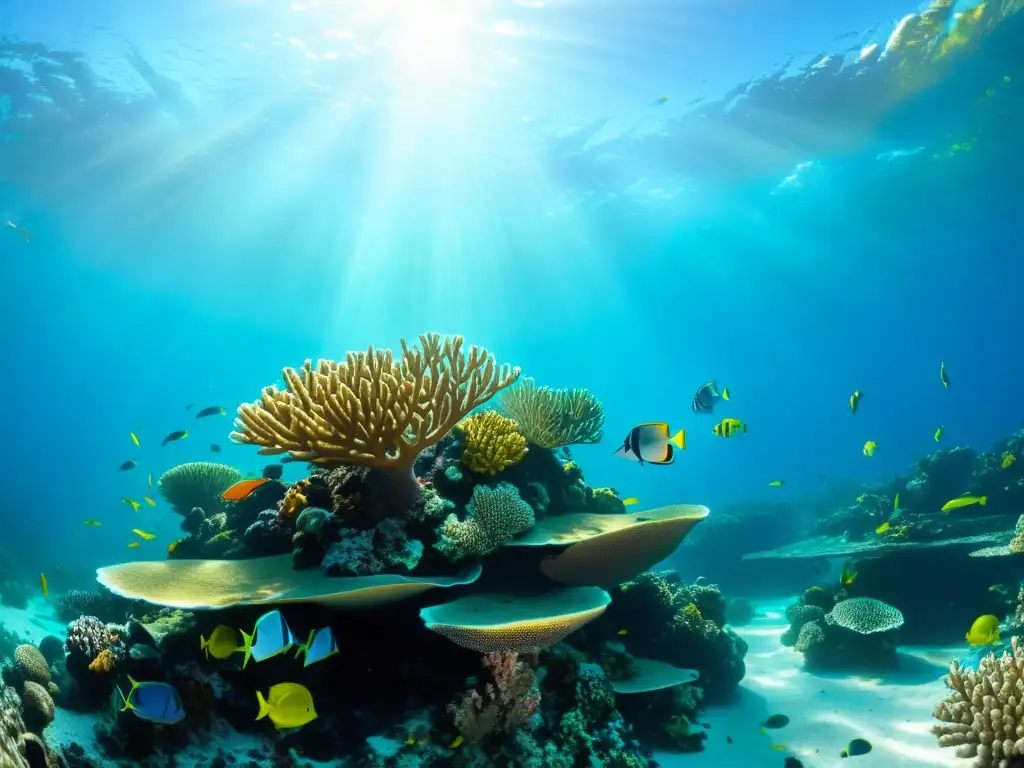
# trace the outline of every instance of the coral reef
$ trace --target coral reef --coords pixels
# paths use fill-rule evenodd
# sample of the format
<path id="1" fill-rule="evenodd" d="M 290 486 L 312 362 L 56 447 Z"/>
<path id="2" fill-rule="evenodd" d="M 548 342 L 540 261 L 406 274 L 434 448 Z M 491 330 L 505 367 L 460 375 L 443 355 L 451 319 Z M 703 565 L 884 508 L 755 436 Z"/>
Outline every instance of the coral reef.
<path id="1" fill-rule="evenodd" d="M 493 475 L 521 461 L 527 452 L 527 441 L 519 431 L 517 423 L 513 420 L 505 417 L 495 411 L 482 411 L 466 418 L 457 425 L 457 429 L 463 433 L 461 461 L 469 471 L 484 475 Z"/>
<path id="2" fill-rule="evenodd" d="M 221 498 L 222 493 L 242 479 L 242 474 L 235 468 L 221 464 L 206 462 L 193 462 L 176 466 L 164 473 L 158 480 L 159 491 L 175 512 L 184 518 L 182 525 L 191 527 L 190 516 L 196 508 L 202 509 L 207 516 L 226 511 L 228 503 Z"/>
<path id="3" fill-rule="evenodd" d="M 548 449 L 575 444 L 598 443 L 602 438 L 605 419 L 601 403 L 586 389 L 557 390 L 546 387 L 538 387 L 534 379 L 526 377 L 519 386 L 506 390 L 499 399 L 499 409 L 518 424 L 520 430 L 530 443 Z"/>
<path id="4" fill-rule="evenodd" d="M 485 671 L 479 678 L 476 686 L 465 693 L 458 702 L 448 706 L 455 726 L 466 741 L 475 744 L 496 732 L 511 733 L 527 725 L 539 706 L 541 697 L 533 669 L 526 663 L 519 660 L 519 653 L 489 653 L 482 658 L 482 665 Z"/>
<path id="5" fill-rule="evenodd" d="M 506 541 L 532 527 L 535 521 L 533 508 L 520 497 L 516 487 L 506 483 L 502 483 L 492 489 L 482 485 L 475 488 L 473 498 L 468 506 L 466 520 L 461 520 L 454 514 L 450 514 L 443 523 L 441 539 L 435 546 L 453 561 L 471 555 L 485 555 L 495 550 Z"/>

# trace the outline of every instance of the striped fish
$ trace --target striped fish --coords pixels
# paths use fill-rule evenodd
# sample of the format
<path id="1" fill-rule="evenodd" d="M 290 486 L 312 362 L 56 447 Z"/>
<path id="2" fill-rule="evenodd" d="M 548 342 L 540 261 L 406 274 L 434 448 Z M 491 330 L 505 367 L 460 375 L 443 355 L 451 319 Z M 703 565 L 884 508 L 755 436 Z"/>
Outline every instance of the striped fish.
<path id="1" fill-rule="evenodd" d="M 675 435 L 671 435 L 668 423 L 646 423 L 633 427 L 621 445 L 613 455 L 639 462 L 642 466 L 644 463 L 659 464 L 672 464 L 674 460 L 674 445 L 681 449 L 686 449 L 685 430 L 678 431 Z"/>
<path id="2" fill-rule="evenodd" d="M 705 384 L 699 388 L 692 401 L 692 410 L 696 413 L 711 413 L 715 405 L 722 400 L 728 401 L 731 397 L 727 388 L 719 391 L 716 382 L 712 381 Z"/>

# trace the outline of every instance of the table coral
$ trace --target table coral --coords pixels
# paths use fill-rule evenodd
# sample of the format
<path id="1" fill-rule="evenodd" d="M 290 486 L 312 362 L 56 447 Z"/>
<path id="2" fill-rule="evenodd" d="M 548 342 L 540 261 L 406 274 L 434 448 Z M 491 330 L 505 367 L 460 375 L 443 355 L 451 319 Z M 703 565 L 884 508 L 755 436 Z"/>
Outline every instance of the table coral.
<path id="1" fill-rule="evenodd" d="M 527 452 L 527 442 L 525 437 L 520 433 L 516 422 L 494 411 L 485 411 L 473 415 L 459 422 L 457 428 L 462 434 L 462 448 L 461 459 L 464 466 L 476 474 L 493 475 L 521 461 Z"/>
<path id="2" fill-rule="evenodd" d="M 474 489 L 473 498 L 468 507 L 466 519 L 461 521 L 455 514 L 450 514 L 445 520 L 441 527 L 442 537 L 435 547 L 454 561 L 470 555 L 483 555 L 492 552 L 510 538 L 531 528 L 535 521 L 533 508 L 521 498 L 515 486 L 503 482 L 496 487 L 478 486 Z"/>
<path id="3" fill-rule="evenodd" d="M 522 433 L 530 443 L 549 449 L 574 444 L 599 443 L 603 436 L 604 415 L 602 404 L 586 389 L 558 390 L 547 387 L 538 387 L 534 379 L 526 377 L 520 385 L 504 392 L 499 401 L 499 409 L 515 421 Z"/>

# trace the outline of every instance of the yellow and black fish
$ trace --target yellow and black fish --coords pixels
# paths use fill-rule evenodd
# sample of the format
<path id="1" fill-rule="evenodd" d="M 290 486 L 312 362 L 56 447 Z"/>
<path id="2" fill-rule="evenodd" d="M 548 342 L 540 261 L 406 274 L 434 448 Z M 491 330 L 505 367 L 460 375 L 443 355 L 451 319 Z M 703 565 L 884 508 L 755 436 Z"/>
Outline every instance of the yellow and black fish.
<path id="1" fill-rule="evenodd" d="M 166 446 L 170 442 L 178 441 L 187 438 L 190 433 L 186 430 L 181 430 L 170 433 L 166 436 L 161 443 L 161 447 Z"/>
<path id="2" fill-rule="evenodd" d="M 686 449 L 685 430 L 678 431 L 675 435 L 671 435 L 668 423 L 646 423 L 635 426 L 629 433 L 613 455 L 639 462 L 642 465 L 646 463 L 665 465 L 674 463 L 674 445 L 680 449 Z"/>
<path id="3" fill-rule="evenodd" d="M 717 436 L 727 438 L 743 433 L 747 433 L 747 425 L 739 420 L 734 418 L 724 418 L 720 423 L 715 425 L 712 432 Z"/>
<path id="4" fill-rule="evenodd" d="M 730 394 L 728 388 L 718 389 L 716 382 L 712 381 L 701 386 L 694 396 L 691 404 L 692 410 L 696 413 L 711 413 L 717 403 L 723 400 L 730 401 Z"/>

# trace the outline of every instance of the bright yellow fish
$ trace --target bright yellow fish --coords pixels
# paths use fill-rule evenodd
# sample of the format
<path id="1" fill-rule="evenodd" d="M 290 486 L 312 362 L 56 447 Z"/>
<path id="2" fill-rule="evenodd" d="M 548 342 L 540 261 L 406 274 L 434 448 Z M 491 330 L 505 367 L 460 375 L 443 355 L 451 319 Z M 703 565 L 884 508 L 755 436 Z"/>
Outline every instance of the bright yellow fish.
<path id="1" fill-rule="evenodd" d="M 862 503 L 866 498 L 866 495 L 862 494 L 857 497 L 856 500 L 858 503 Z"/>
<path id="2" fill-rule="evenodd" d="M 237 633 L 233 628 L 223 624 L 215 627 L 208 640 L 202 633 L 200 637 L 201 643 L 200 649 L 206 653 L 207 659 L 211 655 L 217 659 L 225 659 L 231 656 L 235 651 L 240 650 Z"/>
<path id="3" fill-rule="evenodd" d="M 860 391 L 855 391 L 851 396 L 849 401 L 849 405 L 851 414 L 856 414 L 862 394 Z"/>
<path id="4" fill-rule="evenodd" d="M 975 620 L 965 637 L 969 645 L 976 647 L 995 644 L 999 641 L 999 618 L 993 615 L 983 615 Z"/>
<path id="5" fill-rule="evenodd" d="M 768 487 L 781 487 L 785 485 L 785 481 L 781 480 L 773 480 L 768 483 Z"/>
<path id="6" fill-rule="evenodd" d="M 840 584 L 844 586 L 853 584 L 857 576 L 858 572 L 852 571 L 849 563 L 843 565 L 843 569 L 841 575 Z"/>
<path id="7" fill-rule="evenodd" d="M 144 500 L 144 501 L 152 507 L 154 507 L 157 505 L 155 501 L 150 497 L 145 495 Z"/>
<path id="8" fill-rule="evenodd" d="M 945 363 L 943 361 L 940 366 L 940 379 L 944 388 L 948 388 L 949 384 L 949 380 L 948 375 L 946 371 Z"/>
<path id="9" fill-rule="evenodd" d="M 40 573 L 40 582 L 43 595 L 44 599 L 48 599 L 48 583 L 44 573 Z"/>
<path id="10" fill-rule="evenodd" d="M 883 535 L 891 529 L 891 525 L 889 521 L 885 521 L 875 529 L 875 533 L 879 535 Z"/>
<path id="11" fill-rule="evenodd" d="M 1007 451 L 1002 454 L 1001 469 L 1007 469 L 1012 466 L 1016 459 L 1014 455 L 1008 451 Z"/>
<path id="12" fill-rule="evenodd" d="M 135 512 L 138 512 L 141 506 L 140 503 L 128 497 L 124 497 L 121 502 L 128 504 L 132 507 Z"/>
<path id="13" fill-rule="evenodd" d="M 893 508 L 894 511 L 899 509 L 899 506 L 900 494 L 897 492 L 894 499 Z"/>
<path id="14" fill-rule="evenodd" d="M 257 691 L 259 711 L 256 720 L 268 717 L 277 729 L 297 728 L 305 725 L 318 717 L 311 692 L 304 686 L 298 683 L 286 682 L 272 686 L 266 699 Z"/>
<path id="15" fill-rule="evenodd" d="M 947 512 L 956 509 L 977 504 L 983 506 L 987 505 L 987 496 L 966 496 L 950 500 L 945 503 L 941 509 L 942 512 Z"/>
<path id="16" fill-rule="evenodd" d="M 619 630 L 618 630 L 616 634 L 620 636 L 627 636 L 628 634 L 628 630 L 624 628 Z"/>
<path id="17" fill-rule="evenodd" d="M 148 479 L 147 477 L 148 482 L 148 486 L 151 487 L 153 486 L 153 478 L 152 474 L 148 474 Z"/>
<path id="18" fill-rule="evenodd" d="M 135 446 L 139 446 L 140 444 L 139 438 L 137 436 L 134 432 L 130 432 L 130 437 L 133 442 Z"/>
<path id="19" fill-rule="evenodd" d="M 133 541 L 126 546 L 133 549 L 140 547 L 140 542 L 137 541 Z"/>
<path id="20" fill-rule="evenodd" d="M 869 457 L 873 456 L 875 451 L 877 447 L 877 442 L 869 440 L 864 443 L 863 449 L 863 454 Z"/>
<path id="21" fill-rule="evenodd" d="M 938 443 L 941 439 L 943 434 L 944 428 L 943 426 L 939 426 L 934 434 L 934 440 Z"/>
<path id="22" fill-rule="evenodd" d="M 156 538 L 156 534 L 150 533 L 145 531 L 141 529 L 136 528 L 131 531 L 136 534 L 145 540 L 149 541 Z"/>
<path id="23" fill-rule="evenodd" d="M 83 524 L 87 526 L 98 527 L 102 525 L 102 522 L 92 519 L 86 519 Z"/>
<path id="24" fill-rule="evenodd" d="M 630 497 L 622 500 L 623 505 L 628 506 L 635 505 L 639 503 L 639 499 L 635 497 Z"/>
<path id="25" fill-rule="evenodd" d="M 457 749 L 463 743 L 464 739 L 463 735 L 458 735 L 449 745 L 449 749 Z"/>

